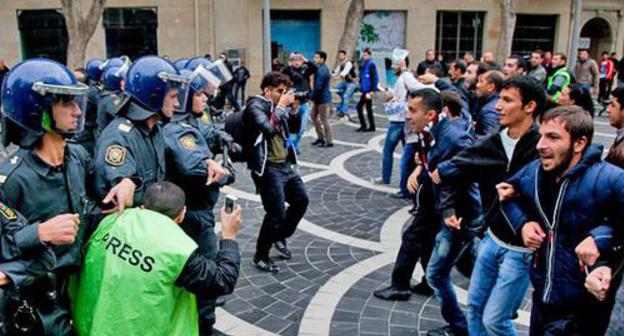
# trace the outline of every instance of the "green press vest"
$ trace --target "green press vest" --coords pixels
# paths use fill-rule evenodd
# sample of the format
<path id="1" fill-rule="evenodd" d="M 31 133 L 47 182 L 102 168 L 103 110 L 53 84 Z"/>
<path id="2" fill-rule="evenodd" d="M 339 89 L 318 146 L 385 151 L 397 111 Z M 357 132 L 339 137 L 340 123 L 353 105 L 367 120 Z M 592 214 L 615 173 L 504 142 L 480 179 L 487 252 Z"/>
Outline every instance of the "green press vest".
<path id="1" fill-rule="evenodd" d="M 554 79 L 558 76 L 564 76 L 566 80 L 565 81 L 563 86 L 551 97 L 554 102 L 558 102 L 558 99 L 562 92 L 564 88 L 568 86 L 569 85 L 571 81 L 571 77 L 566 68 L 567 67 L 563 67 L 559 69 L 553 74 L 553 75 L 548 78 L 547 89 L 550 89 L 553 83 Z"/>
<path id="2" fill-rule="evenodd" d="M 87 245 L 84 266 L 80 276 L 78 293 L 74 302 L 75 323 L 80 336 L 107 336 L 130 336 L 134 335 L 149 336 L 198 335 L 198 317 L 195 299 L 193 294 L 174 284 L 191 254 L 197 247 L 196 243 L 183 232 L 181 228 L 168 217 L 149 210 L 136 208 L 125 210 L 121 216 L 114 214 L 108 216 L 100 224 Z"/>

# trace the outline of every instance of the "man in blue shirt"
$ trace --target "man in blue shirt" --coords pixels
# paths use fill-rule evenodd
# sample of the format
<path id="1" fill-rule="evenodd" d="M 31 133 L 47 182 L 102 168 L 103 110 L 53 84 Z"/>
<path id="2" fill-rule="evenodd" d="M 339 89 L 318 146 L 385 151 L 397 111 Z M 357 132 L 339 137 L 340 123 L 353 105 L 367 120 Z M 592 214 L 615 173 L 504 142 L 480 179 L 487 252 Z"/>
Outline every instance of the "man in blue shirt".
<path id="1" fill-rule="evenodd" d="M 311 144 L 313 145 L 323 147 L 333 147 L 332 138 L 332 131 L 329 122 L 329 114 L 332 97 L 331 98 L 330 88 L 331 74 L 325 63 L 328 55 L 323 51 L 315 52 L 314 61 L 317 66 L 317 71 L 314 80 L 314 88 L 311 94 L 311 98 L 314 104 L 311 114 L 311 117 L 314 123 L 317 135 L 317 140 Z"/>

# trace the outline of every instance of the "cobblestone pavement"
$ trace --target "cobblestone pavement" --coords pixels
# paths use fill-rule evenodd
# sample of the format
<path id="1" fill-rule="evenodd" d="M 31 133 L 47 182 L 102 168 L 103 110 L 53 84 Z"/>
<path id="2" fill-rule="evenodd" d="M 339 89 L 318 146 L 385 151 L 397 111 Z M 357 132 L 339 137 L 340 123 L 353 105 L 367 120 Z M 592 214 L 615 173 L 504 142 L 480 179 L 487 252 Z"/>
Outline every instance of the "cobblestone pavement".
<path id="1" fill-rule="evenodd" d="M 292 260 L 277 262 L 282 270 L 276 274 L 263 273 L 254 268 L 252 261 L 257 236 L 264 212 L 248 172 L 243 165 L 237 164 L 237 182 L 223 192 L 238 195 L 243 211 L 243 222 L 239 238 L 242 254 L 241 274 L 234 293 L 227 297 L 227 304 L 217 312 L 217 331 L 229 335 L 335 335 L 340 336 L 363 335 L 425 335 L 427 330 L 444 326 L 437 299 L 415 295 L 407 302 L 388 302 L 373 298 L 372 291 L 387 285 L 399 245 L 402 228 L 412 220 L 407 211 L 411 206 L 410 202 L 389 197 L 390 193 L 397 192 L 399 147 L 396 151 L 391 186 L 381 186 L 370 184 L 370 178 L 379 176 L 381 167 L 381 150 L 388 120 L 377 114 L 377 133 L 355 133 L 358 125 L 345 120 L 333 120 L 336 143 L 335 148 L 318 148 L 310 146 L 316 133 L 310 129 L 302 140 L 299 171 L 305 182 L 310 199 L 310 206 L 296 233 L 287 243 L 293 254 Z M 595 141 L 610 146 L 614 132 L 605 117 L 597 118 Z M 515 323 L 521 335 L 527 335 L 530 300 L 525 300 Z M 454 272 L 453 277 L 460 303 L 465 308 L 469 280 Z M 423 273 L 418 267 L 413 281 L 418 282 Z"/>

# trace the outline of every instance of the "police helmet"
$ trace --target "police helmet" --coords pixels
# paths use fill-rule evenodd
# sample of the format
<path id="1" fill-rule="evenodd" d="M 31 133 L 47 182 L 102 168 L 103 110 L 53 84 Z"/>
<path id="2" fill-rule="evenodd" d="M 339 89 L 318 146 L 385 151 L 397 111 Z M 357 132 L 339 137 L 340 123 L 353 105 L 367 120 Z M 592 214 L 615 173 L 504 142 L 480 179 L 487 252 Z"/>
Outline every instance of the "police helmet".
<path id="1" fill-rule="evenodd" d="M 175 88 L 180 90 L 179 96 L 186 90 L 188 80 L 181 76 L 179 72 L 171 62 L 161 57 L 152 55 L 139 58 L 128 69 L 125 89 L 127 94 L 131 96 L 134 100 L 154 114 L 159 113 L 163 107 L 164 100 L 169 90 Z M 179 106 L 182 111 L 184 106 Z M 187 101 L 185 99 L 180 101 Z"/>
<path id="2" fill-rule="evenodd" d="M 181 75 L 188 80 L 187 92 L 181 92 L 180 97 L 186 99 L 183 105 L 181 100 L 179 105 L 187 108 L 185 109 L 179 109 L 187 112 L 192 112 L 192 100 L 194 95 L 199 92 L 202 92 L 209 96 L 213 91 L 228 81 L 232 79 L 232 75 L 222 61 L 213 62 L 209 62 L 208 68 L 203 65 L 205 64 L 199 64 L 193 71 L 186 69 L 181 71 Z"/>
<path id="3" fill-rule="evenodd" d="M 104 73 L 103 78 L 104 89 L 111 91 L 122 91 L 121 84 L 122 80 L 125 80 L 127 75 L 128 67 L 125 63 L 124 65 L 120 66 L 115 66 L 111 67 Z"/>
<path id="4" fill-rule="evenodd" d="M 180 71 L 184 69 L 189 61 L 189 59 L 187 58 L 180 58 L 174 62 L 174 66 Z"/>
<path id="5" fill-rule="evenodd" d="M 101 59 L 95 58 L 88 61 L 85 67 L 86 75 L 87 73 L 87 78 L 90 79 L 94 81 L 100 81 L 101 77 L 103 73 L 101 67 L 100 69 L 100 65 L 104 63 Z"/>
<path id="6" fill-rule="evenodd" d="M 2 105 L 2 115 L 23 130 L 41 136 L 45 131 L 53 132 L 63 135 L 72 135 L 84 130 L 84 113 L 87 100 L 88 86 L 78 82 L 74 74 L 65 66 L 55 61 L 47 59 L 31 59 L 20 63 L 9 72 L 3 82 L 1 95 Z M 73 104 L 80 109 L 80 114 L 71 126 L 65 125 L 57 125 L 53 113 L 53 105 L 60 103 L 65 106 Z"/>

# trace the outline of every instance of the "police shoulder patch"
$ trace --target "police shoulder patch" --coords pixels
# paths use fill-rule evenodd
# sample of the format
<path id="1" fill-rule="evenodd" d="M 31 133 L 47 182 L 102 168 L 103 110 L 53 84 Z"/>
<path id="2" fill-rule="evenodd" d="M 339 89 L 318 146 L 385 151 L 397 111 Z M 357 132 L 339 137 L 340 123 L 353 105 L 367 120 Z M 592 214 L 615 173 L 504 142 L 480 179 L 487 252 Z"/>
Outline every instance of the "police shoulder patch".
<path id="1" fill-rule="evenodd" d="M 131 131 L 133 126 L 130 124 L 125 123 L 121 123 L 120 125 L 119 123 L 118 129 L 123 132 L 128 133 Z"/>
<path id="2" fill-rule="evenodd" d="M 184 148 L 185 148 L 188 150 L 195 150 L 197 147 L 197 145 L 193 136 L 188 135 L 180 138 L 180 142 Z"/>
<path id="3" fill-rule="evenodd" d="M 117 145 L 109 145 L 106 150 L 105 161 L 109 164 L 115 166 L 122 166 L 125 160 L 126 150 L 124 147 Z"/>
<path id="4" fill-rule="evenodd" d="M 4 204 L 5 203 L 0 202 L 0 214 L 8 220 L 11 221 L 13 221 L 17 219 L 17 216 L 14 210 Z"/>

